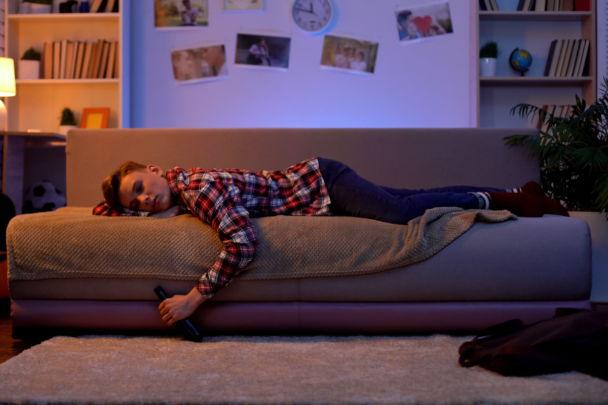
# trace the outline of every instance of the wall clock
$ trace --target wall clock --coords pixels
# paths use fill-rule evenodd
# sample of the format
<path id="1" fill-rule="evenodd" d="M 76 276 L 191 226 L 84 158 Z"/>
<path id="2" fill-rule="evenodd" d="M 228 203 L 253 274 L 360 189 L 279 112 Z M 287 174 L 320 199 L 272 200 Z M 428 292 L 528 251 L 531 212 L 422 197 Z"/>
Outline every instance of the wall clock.
<path id="1" fill-rule="evenodd" d="M 333 26 L 336 20 L 336 9 L 333 4 L 332 0 L 294 0 L 291 11 L 291 15 L 294 22 L 304 33 L 315 35 L 329 31 Z"/>

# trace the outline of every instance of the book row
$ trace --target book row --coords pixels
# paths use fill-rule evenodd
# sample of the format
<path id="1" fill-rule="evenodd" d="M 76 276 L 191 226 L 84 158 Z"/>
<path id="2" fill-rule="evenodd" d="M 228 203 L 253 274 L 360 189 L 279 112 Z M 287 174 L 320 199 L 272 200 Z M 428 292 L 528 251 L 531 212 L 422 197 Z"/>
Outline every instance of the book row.
<path id="1" fill-rule="evenodd" d="M 519 0 L 517 11 L 591 11 L 591 0 Z M 500 11 L 496 0 L 479 0 L 479 6 L 482 11 Z"/>
<path id="2" fill-rule="evenodd" d="M 44 43 L 41 71 L 42 72 L 41 79 L 109 79 L 118 77 L 118 42 L 101 40 L 95 41 L 75 41 L 64 40 Z"/>
<path id="3" fill-rule="evenodd" d="M 551 115 L 556 118 L 561 118 L 566 119 L 570 117 L 572 113 L 571 106 L 569 105 L 543 105 L 542 110 L 539 115 L 538 121 L 536 127 L 538 129 L 546 133 L 548 129 L 549 123 L 544 121 L 547 114 Z"/>
<path id="4" fill-rule="evenodd" d="M 575 40 L 554 40 L 551 44 L 544 74 L 544 76 L 553 77 L 580 77 L 589 75 L 589 62 L 590 56 L 589 54 L 590 40 Z"/>

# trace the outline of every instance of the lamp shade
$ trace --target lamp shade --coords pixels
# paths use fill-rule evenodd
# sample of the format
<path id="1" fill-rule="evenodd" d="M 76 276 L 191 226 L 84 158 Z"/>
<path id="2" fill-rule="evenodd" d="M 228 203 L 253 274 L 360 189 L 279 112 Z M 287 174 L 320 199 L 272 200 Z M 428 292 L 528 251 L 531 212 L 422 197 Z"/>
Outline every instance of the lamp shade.
<path id="1" fill-rule="evenodd" d="M 0 97 L 4 97 L 15 96 L 16 92 L 15 78 L 14 67 L 14 63 L 13 59 L 4 57 L 0 57 Z"/>

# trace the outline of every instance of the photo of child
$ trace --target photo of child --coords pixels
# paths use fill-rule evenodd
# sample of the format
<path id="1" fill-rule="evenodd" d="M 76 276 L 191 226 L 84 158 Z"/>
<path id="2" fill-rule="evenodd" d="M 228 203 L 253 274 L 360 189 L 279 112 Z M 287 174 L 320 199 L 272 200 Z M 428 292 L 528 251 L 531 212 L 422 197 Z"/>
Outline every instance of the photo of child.
<path id="1" fill-rule="evenodd" d="M 335 69 L 357 73 L 364 73 L 373 74 L 375 70 L 376 59 L 378 50 L 378 43 L 351 38 L 330 35 L 326 35 L 324 39 L 324 44 L 322 53 L 321 64 L 321 68 Z"/>
<path id="2" fill-rule="evenodd" d="M 158 29 L 176 29 L 198 27 L 208 27 L 208 0 L 155 0 L 155 27 Z"/>
<path id="3" fill-rule="evenodd" d="M 264 11 L 264 0 L 223 0 L 223 11 L 229 12 L 254 11 Z"/>
<path id="4" fill-rule="evenodd" d="M 291 38 L 287 37 L 264 35 L 237 34 L 237 42 L 235 60 L 235 65 L 242 67 L 266 68 L 277 69 L 287 69 L 289 65 L 290 48 Z"/>
<path id="5" fill-rule="evenodd" d="M 444 1 L 439 3 L 427 4 L 396 11 L 396 19 L 399 37 L 399 39 L 403 44 L 411 41 L 453 33 L 452 24 L 448 1 Z"/>
<path id="6" fill-rule="evenodd" d="M 192 46 L 171 50 L 171 57 L 175 83 L 178 84 L 199 82 L 219 79 L 228 77 L 227 61 L 224 45 L 201 46 L 191 45 Z"/>

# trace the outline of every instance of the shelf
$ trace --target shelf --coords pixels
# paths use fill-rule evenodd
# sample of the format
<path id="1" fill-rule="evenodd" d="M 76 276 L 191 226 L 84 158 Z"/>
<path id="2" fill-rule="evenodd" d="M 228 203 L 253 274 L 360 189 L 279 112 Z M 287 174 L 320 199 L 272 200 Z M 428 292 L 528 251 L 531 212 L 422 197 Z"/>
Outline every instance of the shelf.
<path id="1" fill-rule="evenodd" d="M 479 11 L 479 20 L 482 21 L 582 21 L 593 16 L 593 12 L 576 12 L 554 11 L 550 12 L 546 11 L 542 12 L 526 11 L 528 12 L 518 11 Z"/>
<path id="2" fill-rule="evenodd" d="M 25 80 L 21 80 L 17 79 L 15 84 L 22 85 L 38 85 L 61 84 L 119 84 L 120 79 L 116 78 L 117 79 L 43 79 Z"/>
<path id="3" fill-rule="evenodd" d="M 53 13 L 47 14 L 8 14 L 7 17 L 8 21 L 22 22 L 53 21 L 88 21 L 103 20 L 101 21 L 119 20 L 119 13 Z"/>
<path id="4" fill-rule="evenodd" d="M 588 76 L 584 77 L 538 77 L 502 76 L 497 76 L 495 77 L 480 77 L 480 85 L 483 86 L 581 86 L 587 83 L 593 83 L 593 78 Z"/>

